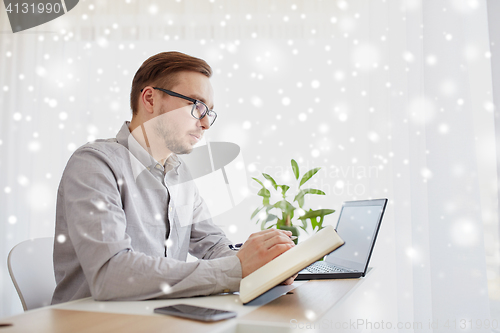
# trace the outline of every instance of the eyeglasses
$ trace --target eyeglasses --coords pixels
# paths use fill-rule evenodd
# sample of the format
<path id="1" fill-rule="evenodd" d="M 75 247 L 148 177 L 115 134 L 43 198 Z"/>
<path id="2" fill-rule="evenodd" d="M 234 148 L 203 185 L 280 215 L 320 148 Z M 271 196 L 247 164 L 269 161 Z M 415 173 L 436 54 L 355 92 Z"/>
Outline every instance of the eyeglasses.
<path id="1" fill-rule="evenodd" d="M 172 91 L 156 87 L 153 87 L 153 89 L 161 91 L 169 95 L 187 100 L 193 103 L 193 106 L 191 111 L 191 115 L 196 119 L 202 120 L 206 115 L 209 120 L 209 125 L 212 126 L 216 119 L 217 115 L 215 111 L 209 109 L 207 105 L 201 101 L 194 99 Z M 141 89 L 141 93 L 142 91 L 144 89 Z"/>

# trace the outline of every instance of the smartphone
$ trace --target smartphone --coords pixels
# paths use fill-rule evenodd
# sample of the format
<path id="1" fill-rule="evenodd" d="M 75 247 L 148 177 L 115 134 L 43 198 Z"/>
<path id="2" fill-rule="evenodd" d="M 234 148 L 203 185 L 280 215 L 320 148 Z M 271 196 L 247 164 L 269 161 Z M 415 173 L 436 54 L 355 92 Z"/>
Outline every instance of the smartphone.
<path id="1" fill-rule="evenodd" d="M 218 321 L 222 320 L 236 317 L 237 313 L 232 311 L 228 311 L 209 308 L 203 307 L 194 306 L 185 304 L 175 304 L 177 305 L 168 306 L 154 309 L 155 313 L 170 315 L 191 319 L 208 322 Z"/>

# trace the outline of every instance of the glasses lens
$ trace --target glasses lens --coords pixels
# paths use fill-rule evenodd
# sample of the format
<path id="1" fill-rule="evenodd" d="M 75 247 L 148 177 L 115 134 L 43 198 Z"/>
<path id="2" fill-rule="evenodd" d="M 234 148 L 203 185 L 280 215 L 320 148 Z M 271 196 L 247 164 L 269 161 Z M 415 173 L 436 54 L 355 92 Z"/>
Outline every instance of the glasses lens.
<path id="1" fill-rule="evenodd" d="M 216 118 L 216 113 L 213 111 L 208 111 L 207 114 L 207 116 L 209 120 L 210 125 L 212 125 L 214 122 Z"/>
<path id="2" fill-rule="evenodd" d="M 207 110 L 207 109 L 204 104 L 200 103 L 195 103 L 195 105 L 192 111 L 193 116 L 198 119 L 200 119 L 206 114 Z"/>

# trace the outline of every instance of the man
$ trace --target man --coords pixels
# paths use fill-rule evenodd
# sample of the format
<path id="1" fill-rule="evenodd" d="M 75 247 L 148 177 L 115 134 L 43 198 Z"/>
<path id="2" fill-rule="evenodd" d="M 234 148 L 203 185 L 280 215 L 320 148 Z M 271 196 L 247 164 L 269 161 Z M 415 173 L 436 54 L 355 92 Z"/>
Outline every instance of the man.
<path id="1" fill-rule="evenodd" d="M 178 155 L 189 153 L 217 118 L 213 108 L 213 92 L 209 79 L 213 71 L 205 61 L 177 52 L 164 52 L 151 57 L 142 64 L 132 82 L 131 96 L 132 120 L 124 124 L 115 139 L 99 140 L 80 147 L 71 157 L 63 174 L 58 192 L 54 253 L 54 263 L 57 286 L 52 300 L 53 304 L 91 296 L 97 300 L 136 300 L 204 295 L 238 290 L 240 280 L 293 246 L 289 231 L 268 230 L 252 234 L 238 252 L 228 248 L 231 243 L 220 229 L 213 224 L 205 204 L 190 178 L 189 171 Z M 186 262 L 187 252 L 200 259 L 194 262 Z M 286 283 L 294 282 L 292 277 Z"/>

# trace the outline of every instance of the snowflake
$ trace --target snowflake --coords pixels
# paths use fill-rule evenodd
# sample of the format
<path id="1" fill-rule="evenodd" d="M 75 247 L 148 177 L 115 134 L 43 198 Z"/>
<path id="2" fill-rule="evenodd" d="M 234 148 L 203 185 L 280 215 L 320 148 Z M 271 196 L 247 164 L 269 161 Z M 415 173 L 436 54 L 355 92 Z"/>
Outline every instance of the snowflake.
<path id="1" fill-rule="evenodd" d="M 426 63 L 431 66 L 434 66 L 437 62 L 437 57 L 434 55 L 428 55 L 426 58 Z"/>
<path id="2" fill-rule="evenodd" d="M 168 283 L 162 283 L 161 285 L 160 283 L 160 288 L 164 294 L 166 294 L 170 293 L 172 288 L 171 287 Z"/>
<path id="3" fill-rule="evenodd" d="M 31 141 L 28 145 L 28 149 L 33 152 L 39 151 L 41 146 L 40 142 L 36 141 Z"/>
<path id="4" fill-rule="evenodd" d="M 19 185 L 24 186 L 30 185 L 29 184 L 29 180 L 26 176 L 22 175 L 19 175 L 17 179 L 17 180 L 19 184 Z"/>
<path id="5" fill-rule="evenodd" d="M 306 318 L 310 321 L 312 322 L 313 321 L 316 319 L 316 315 L 314 311 L 310 310 L 306 310 L 305 313 Z"/>

